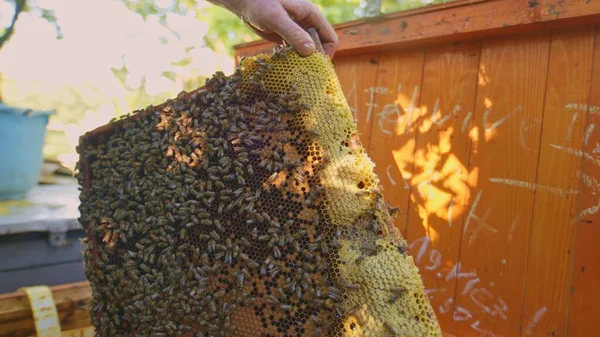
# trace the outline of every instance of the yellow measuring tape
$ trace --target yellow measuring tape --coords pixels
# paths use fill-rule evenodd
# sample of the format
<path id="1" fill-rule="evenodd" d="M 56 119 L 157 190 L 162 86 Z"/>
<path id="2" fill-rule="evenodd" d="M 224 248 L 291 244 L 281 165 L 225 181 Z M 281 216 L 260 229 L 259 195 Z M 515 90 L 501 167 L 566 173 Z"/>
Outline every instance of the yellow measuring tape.
<path id="1" fill-rule="evenodd" d="M 35 286 L 18 289 L 27 293 L 30 304 L 35 324 L 36 336 L 30 336 L 33 337 L 94 337 L 94 331 L 93 327 L 89 327 L 71 330 L 63 332 L 61 330 L 60 322 L 58 314 L 50 288 L 46 286 Z"/>
<path id="2" fill-rule="evenodd" d="M 46 286 L 35 286 L 19 289 L 26 293 L 29 299 L 30 304 L 34 319 L 37 337 L 61 337 L 61 330 L 58 315 L 51 290 Z"/>

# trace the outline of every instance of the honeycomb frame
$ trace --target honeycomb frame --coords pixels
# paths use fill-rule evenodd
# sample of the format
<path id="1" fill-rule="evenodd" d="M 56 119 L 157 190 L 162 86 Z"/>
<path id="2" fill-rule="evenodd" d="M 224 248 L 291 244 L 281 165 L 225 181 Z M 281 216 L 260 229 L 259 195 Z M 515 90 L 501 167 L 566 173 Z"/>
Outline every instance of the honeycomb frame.
<path id="1" fill-rule="evenodd" d="M 78 178 L 82 187 L 80 221 L 87 234 L 87 247 L 84 252 L 87 276 L 92 286 L 94 305 L 90 312 L 98 336 L 265 336 L 372 336 L 441 337 L 441 331 L 405 241 L 394 226 L 392 219 L 395 209 L 384 202 L 372 162 L 359 141 L 356 128 L 330 59 L 319 52 L 304 59 L 288 47 L 271 55 L 262 54 L 243 60 L 233 76 L 218 73 L 203 87 L 156 106 L 152 106 L 89 132 L 80 138 Z M 245 153 L 243 143 L 263 142 L 255 158 L 236 167 L 246 175 L 223 174 L 212 181 L 221 185 L 209 199 L 217 195 L 225 201 L 203 213 L 187 209 L 175 219 L 171 212 L 187 207 L 176 196 L 167 203 L 167 219 L 148 230 L 140 218 L 120 210 L 143 209 L 154 200 L 140 202 L 133 193 L 125 199 L 117 197 L 134 181 L 135 169 L 110 161 L 110 150 L 122 157 L 128 154 L 131 166 L 140 167 L 139 159 L 153 156 L 122 145 L 111 148 L 110 144 L 134 142 L 129 127 L 153 126 L 154 138 L 164 134 L 163 146 L 172 159 L 168 166 L 176 171 L 171 178 L 193 171 L 204 162 L 189 166 L 191 153 L 178 152 L 176 137 L 187 127 L 187 138 L 200 128 L 208 128 L 196 147 L 223 160 L 222 152 Z M 215 91 L 215 102 L 223 96 L 243 96 L 230 115 L 243 113 L 254 136 L 265 131 L 269 136 L 238 138 L 224 150 L 205 145 L 212 123 L 226 130 L 232 126 L 224 119 L 207 122 L 205 112 L 218 105 L 204 104 L 202 112 L 198 105 Z M 227 218 L 232 194 L 222 195 L 222 191 L 249 184 L 254 187 L 243 191 L 254 208 L 253 192 L 265 199 L 250 218 L 241 206 L 238 217 Z M 205 185 L 202 193 L 215 191 L 206 187 L 218 170 L 212 170 L 197 181 L 191 178 L 177 188 L 198 182 Z M 147 284 L 159 282 L 168 289 L 138 290 L 152 287 L 136 280 L 137 288 L 131 290 L 134 279 L 145 278 Z M 110 170 L 117 178 L 94 178 L 94 170 Z M 204 240 L 202 245 L 187 239 L 191 232 Z M 237 230 L 242 218 L 256 226 Z M 151 321 L 148 312 L 161 313 L 161 320 Z M 105 215 L 89 216 L 99 204 Z M 165 241 L 159 253 L 152 241 Z M 195 264 L 217 269 L 195 271 Z M 93 189 L 112 203 L 91 194 Z M 183 304 L 171 303 L 170 297 L 179 298 Z M 171 256 L 158 262 L 169 248 Z M 214 131 L 216 141 L 226 136 Z M 223 117 L 228 107 L 219 107 Z M 159 188 L 147 181 L 153 192 Z M 139 137 L 152 138 L 147 131 Z M 165 279 L 172 273 L 181 277 Z M 209 227 L 195 231 L 196 225 Z M 257 117 L 256 109 L 266 112 Z M 200 280 L 193 286 L 185 282 Z M 172 232 L 180 233 L 181 241 Z M 149 244 L 153 253 L 146 253 Z"/>

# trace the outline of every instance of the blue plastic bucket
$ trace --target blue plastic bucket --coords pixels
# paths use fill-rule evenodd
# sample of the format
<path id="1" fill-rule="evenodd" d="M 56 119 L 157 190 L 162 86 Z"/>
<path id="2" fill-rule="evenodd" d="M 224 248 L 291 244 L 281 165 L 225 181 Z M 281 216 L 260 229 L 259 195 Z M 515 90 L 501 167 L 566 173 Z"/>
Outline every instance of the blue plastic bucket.
<path id="1" fill-rule="evenodd" d="M 41 111 L 8 106 L 0 103 L 0 200 L 23 199 L 26 195 L 38 182 L 43 162 L 43 149 L 49 116 L 56 111 Z"/>

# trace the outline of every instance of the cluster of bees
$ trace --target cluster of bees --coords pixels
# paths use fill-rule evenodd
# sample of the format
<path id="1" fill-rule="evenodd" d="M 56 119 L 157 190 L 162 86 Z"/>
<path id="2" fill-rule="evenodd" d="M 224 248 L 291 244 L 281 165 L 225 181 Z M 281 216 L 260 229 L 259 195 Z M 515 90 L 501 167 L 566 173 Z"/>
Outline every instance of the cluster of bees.
<path id="1" fill-rule="evenodd" d="M 360 316 L 361 309 L 347 306 L 348 293 L 361 287 L 340 277 L 340 270 L 347 262 L 340 257 L 341 243 L 353 239 L 352 230 L 335 228 L 326 208 L 328 200 L 321 173 L 330 158 L 317 139 L 320 134 L 304 123 L 311 107 L 297 90 L 296 83 L 288 83 L 280 90 L 267 90 L 264 79 L 272 70 L 272 63 L 256 58 L 250 71 L 237 70 L 229 77 L 218 71 L 200 91 L 182 94 L 158 107 L 151 107 L 111 123 L 108 131 L 84 136 L 80 141 L 79 181 L 81 185 L 80 223 L 88 232 L 84 254 L 87 276 L 94 292 L 90 318 L 99 336 L 266 336 L 342 336 L 352 332 L 344 320 L 351 315 Z M 361 254 L 353 258 L 355 264 L 378 254 L 379 246 L 372 244 L 361 248 Z M 393 303 L 404 296 L 406 289 L 398 286 L 389 293 L 387 301 Z M 381 229 L 372 213 L 367 228 L 375 238 L 381 235 Z M 398 328 L 383 321 L 386 336 L 399 335 Z M 279 50 L 272 59 L 284 62 L 291 50 Z"/>

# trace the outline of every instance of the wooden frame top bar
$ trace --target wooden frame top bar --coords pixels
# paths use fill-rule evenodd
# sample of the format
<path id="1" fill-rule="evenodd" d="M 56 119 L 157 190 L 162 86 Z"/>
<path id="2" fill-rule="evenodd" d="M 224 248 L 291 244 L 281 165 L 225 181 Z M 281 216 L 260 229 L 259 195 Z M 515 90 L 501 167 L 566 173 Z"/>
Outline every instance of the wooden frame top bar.
<path id="1" fill-rule="evenodd" d="M 499 35 L 529 32 L 564 27 L 576 24 L 600 22 L 600 2 L 586 0 L 457 0 L 448 3 L 424 7 L 412 10 L 403 11 L 368 19 L 357 20 L 337 25 L 334 27 L 340 39 L 340 44 L 336 55 L 357 54 L 376 49 L 381 50 L 464 40 Z M 270 52 L 275 44 L 264 40 L 261 40 L 234 46 L 237 56 L 241 57 Z"/>

